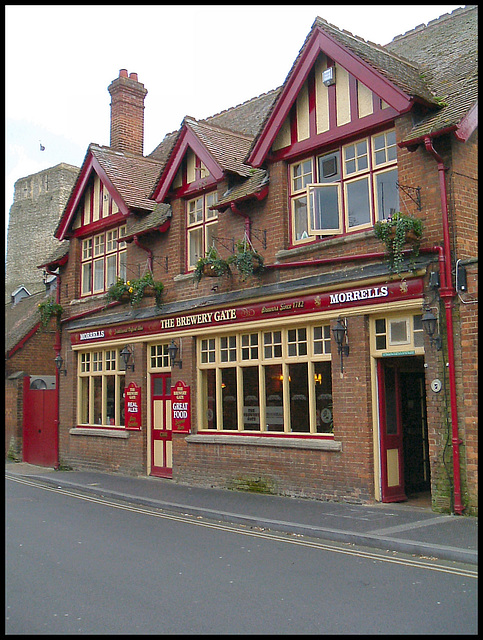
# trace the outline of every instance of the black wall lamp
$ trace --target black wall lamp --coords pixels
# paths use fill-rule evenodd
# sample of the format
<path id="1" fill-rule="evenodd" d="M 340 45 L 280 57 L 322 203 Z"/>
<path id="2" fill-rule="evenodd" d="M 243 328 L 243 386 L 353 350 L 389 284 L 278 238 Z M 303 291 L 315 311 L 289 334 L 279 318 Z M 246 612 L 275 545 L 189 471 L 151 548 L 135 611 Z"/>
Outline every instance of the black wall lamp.
<path id="1" fill-rule="evenodd" d="M 131 368 L 133 372 L 135 368 L 134 366 L 134 362 L 131 364 L 129 364 L 130 359 L 133 355 L 133 351 L 129 349 L 128 345 L 126 345 L 120 353 L 120 355 L 122 358 L 125 368 L 126 372 L 127 371 Z"/>
<path id="2" fill-rule="evenodd" d="M 63 362 L 64 362 L 59 352 L 54 360 L 57 369 L 59 373 L 63 373 L 65 377 L 66 374 L 67 376 L 67 370 L 62 368 Z"/>
<path id="3" fill-rule="evenodd" d="M 174 339 L 172 339 L 170 344 L 168 347 L 168 354 L 170 359 L 170 363 L 171 367 L 175 366 L 176 364 L 181 370 L 182 366 L 182 361 L 180 360 L 176 360 L 176 358 L 178 351 L 178 346 L 174 341 Z"/>
<path id="4" fill-rule="evenodd" d="M 337 344 L 338 351 L 341 361 L 341 373 L 343 373 L 343 356 L 349 356 L 349 345 L 345 343 L 347 339 L 347 327 L 345 323 L 339 318 L 336 325 L 332 330 L 336 344 Z"/>
<path id="5" fill-rule="evenodd" d="M 437 318 L 428 308 L 425 312 L 422 318 L 423 327 L 425 331 L 429 337 L 431 346 L 435 346 L 438 351 L 442 349 L 442 339 L 440 335 L 434 335 L 436 330 L 437 324 Z"/>

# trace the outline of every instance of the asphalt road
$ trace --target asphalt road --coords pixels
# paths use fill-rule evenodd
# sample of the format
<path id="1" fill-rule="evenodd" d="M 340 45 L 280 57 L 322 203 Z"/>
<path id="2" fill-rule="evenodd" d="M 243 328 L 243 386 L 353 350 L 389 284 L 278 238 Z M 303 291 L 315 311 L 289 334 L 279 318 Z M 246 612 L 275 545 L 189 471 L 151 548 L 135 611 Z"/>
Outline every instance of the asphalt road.
<path id="1" fill-rule="evenodd" d="M 475 567 L 378 551 L 241 526 L 149 509 L 40 485 L 29 479 L 6 479 L 6 634 L 259 634 L 477 634 L 477 584 Z"/>

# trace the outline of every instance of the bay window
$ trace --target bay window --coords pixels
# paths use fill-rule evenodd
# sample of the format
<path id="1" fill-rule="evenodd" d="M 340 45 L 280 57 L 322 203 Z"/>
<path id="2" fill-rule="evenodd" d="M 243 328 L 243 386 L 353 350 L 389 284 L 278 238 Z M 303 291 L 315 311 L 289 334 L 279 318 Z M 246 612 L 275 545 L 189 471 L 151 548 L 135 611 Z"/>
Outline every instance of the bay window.
<path id="1" fill-rule="evenodd" d="M 290 198 L 292 243 L 296 244 L 313 241 L 322 237 L 342 234 L 371 227 L 377 220 L 386 218 L 393 212 L 399 209 L 399 197 L 397 187 L 397 164 L 395 131 L 391 130 L 342 146 L 327 153 L 299 161 L 290 165 Z"/>

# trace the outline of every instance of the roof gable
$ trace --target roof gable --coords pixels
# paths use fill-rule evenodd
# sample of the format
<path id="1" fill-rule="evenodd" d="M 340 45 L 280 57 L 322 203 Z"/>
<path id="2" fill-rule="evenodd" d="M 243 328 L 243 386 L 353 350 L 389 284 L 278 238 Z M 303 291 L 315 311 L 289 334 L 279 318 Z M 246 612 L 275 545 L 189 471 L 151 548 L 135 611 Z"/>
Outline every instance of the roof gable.
<path id="1" fill-rule="evenodd" d="M 264 162 L 274 141 L 280 131 L 317 61 L 318 57 L 322 54 L 338 65 L 384 101 L 393 111 L 395 115 L 406 112 L 412 107 L 414 96 L 426 102 L 433 102 L 433 96 L 420 77 L 416 66 L 376 45 L 366 42 L 336 28 L 321 19 L 317 18 L 285 82 L 266 122 L 247 157 L 246 162 L 258 167 Z"/>
<path id="2" fill-rule="evenodd" d="M 242 162 L 246 155 L 253 140 L 251 136 L 221 128 L 206 122 L 199 122 L 187 116 L 183 121 L 177 140 L 164 168 L 159 181 L 152 195 L 157 202 L 163 201 L 172 185 L 186 155 L 190 149 L 209 172 L 209 177 L 205 176 L 191 183 L 190 188 L 203 187 L 219 182 L 227 171 L 246 177 L 250 174 L 250 168 Z"/>
<path id="3" fill-rule="evenodd" d="M 54 235 L 60 240 L 67 238 L 72 230 L 79 207 L 92 178 L 97 176 L 103 188 L 115 204 L 121 216 L 128 217 L 133 210 L 150 211 L 154 208 L 155 203 L 149 199 L 149 194 L 155 183 L 161 168 L 161 163 L 156 160 L 137 156 L 132 154 L 115 151 L 109 148 L 91 144 L 87 153 L 77 180 L 75 184 Z"/>

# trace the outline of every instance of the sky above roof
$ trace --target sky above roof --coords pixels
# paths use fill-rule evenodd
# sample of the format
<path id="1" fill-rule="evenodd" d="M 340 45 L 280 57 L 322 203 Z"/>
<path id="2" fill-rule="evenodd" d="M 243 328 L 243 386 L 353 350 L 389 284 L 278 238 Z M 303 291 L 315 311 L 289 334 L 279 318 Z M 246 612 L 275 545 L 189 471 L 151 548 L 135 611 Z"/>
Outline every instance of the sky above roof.
<path id="1" fill-rule="evenodd" d="M 218 113 L 278 87 L 283 83 L 317 16 L 364 39 L 383 45 L 395 37 L 465 5 L 315 5 L 7 5 L 5 11 L 6 191 L 6 234 L 9 210 L 13 202 L 15 181 L 63 162 L 80 167 L 90 142 L 109 146 L 110 97 L 107 88 L 123 68 L 135 73 L 148 91 L 145 101 L 144 154 L 150 154 L 168 132 L 176 131 L 187 114 L 199 120 Z"/>

